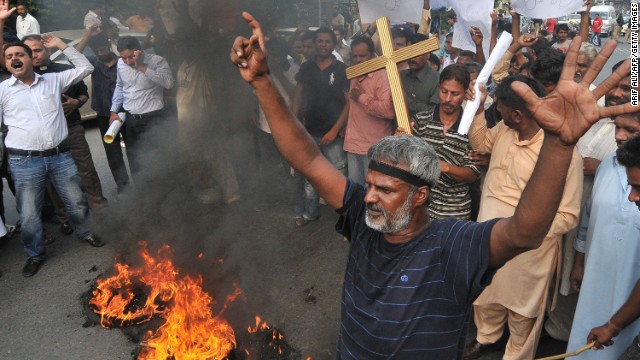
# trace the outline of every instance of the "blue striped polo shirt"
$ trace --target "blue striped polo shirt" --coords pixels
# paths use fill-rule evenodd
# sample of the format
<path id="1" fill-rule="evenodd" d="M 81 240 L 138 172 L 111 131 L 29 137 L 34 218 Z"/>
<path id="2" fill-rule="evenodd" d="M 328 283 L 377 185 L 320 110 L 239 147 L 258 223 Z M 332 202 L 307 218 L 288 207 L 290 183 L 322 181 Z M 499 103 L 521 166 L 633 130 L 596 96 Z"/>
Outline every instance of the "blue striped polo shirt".
<path id="1" fill-rule="evenodd" d="M 379 359 L 433 359 L 438 360 L 461 359 L 466 337 L 469 311 L 472 303 L 489 283 L 494 273 L 489 267 L 491 230 L 497 219 L 482 223 L 463 221 L 452 219 L 432 220 L 427 228 L 412 240 L 398 245 L 387 243 L 382 233 L 369 228 L 365 222 L 364 187 L 349 181 L 344 199 L 344 207 L 338 211 L 341 216 L 336 227 L 337 231 L 350 239 L 350 247 L 343 288 L 341 311 L 341 327 L 337 347 L 336 359 L 374 360 Z"/>

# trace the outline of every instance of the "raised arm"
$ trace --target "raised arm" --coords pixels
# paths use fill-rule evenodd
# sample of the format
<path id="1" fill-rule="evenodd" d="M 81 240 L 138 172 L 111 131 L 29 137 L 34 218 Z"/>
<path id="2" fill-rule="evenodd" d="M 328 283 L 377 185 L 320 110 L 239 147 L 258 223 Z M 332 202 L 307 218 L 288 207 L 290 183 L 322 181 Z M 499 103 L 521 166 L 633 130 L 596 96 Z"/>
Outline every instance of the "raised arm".
<path id="1" fill-rule="evenodd" d="M 12 15 L 12 13 L 16 11 L 17 7 L 13 7 L 12 9 L 9 9 L 9 0 L 0 0 L 0 29 L 4 29 L 4 25 L 6 20 Z M 4 39 L 1 35 L 0 38 L 0 49 L 4 44 Z"/>
<path id="2" fill-rule="evenodd" d="M 250 39 L 239 37 L 235 40 L 230 56 L 233 63 L 237 65 L 242 76 L 254 89 L 263 110 L 277 146 L 284 158 L 297 170 L 307 178 L 314 187 L 330 206 L 337 208 L 342 207 L 346 184 L 346 179 L 319 151 L 312 138 L 290 112 L 280 94 L 270 78 L 266 58 L 266 50 L 264 36 L 258 22 L 249 14 L 245 12 L 242 16 L 254 32 Z"/>
<path id="3" fill-rule="evenodd" d="M 70 86 L 79 82 L 93 72 L 94 68 L 87 58 L 76 50 L 76 49 L 67 45 L 58 37 L 48 34 L 43 34 L 42 39 L 43 44 L 47 49 L 52 49 L 56 48 L 62 51 L 67 57 L 74 67 L 75 68 L 66 70 L 58 74 L 63 78 L 62 82 L 66 91 Z"/>
<path id="4" fill-rule="evenodd" d="M 431 26 L 431 17 L 430 4 L 430 0 L 424 0 L 423 2 L 423 6 L 421 19 L 419 27 L 417 32 L 428 36 L 430 32 Z"/>
<path id="5" fill-rule="evenodd" d="M 591 0 L 587 0 L 585 6 L 586 4 L 586 8 L 585 11 L 581 12 L 580 30 L 580 34 L 579 34 L 582 38 L 586 40 L 589 36 L 590 20 L 589 16 L 591 7 L 592 7 L 592 2 Z"/>
<path id="6" fill-rule="evenodd" d="M 514 82 L 512 89 L 523 98 L 533 117 L 546 132 L 538 160 L 531 177 L 522 195 L 513 217 L 500 220 L 491 231 L 491 266 L 497 267 L 522 252 L 538 247 L 548 232 L 555 217 L 561 200 L 574 147 L 581 136 L 599 119 L 635 111 L 631 103 L 603 108 L 598 107 L 597 100 L 606 93 L 622 78 L 630 71 L 630 61 L 626 61 L 600 85 L 590 92 L 589 87 L 617 46 L 614 40 L 606 44 L 585 75 L 582 83 L 575 83 L 573 79 L 581 38 L 577 36 L 572 42 L 566 57 L 560 80 L 555 90 L 544 98 L 539 98 L 526 85 Z"/>

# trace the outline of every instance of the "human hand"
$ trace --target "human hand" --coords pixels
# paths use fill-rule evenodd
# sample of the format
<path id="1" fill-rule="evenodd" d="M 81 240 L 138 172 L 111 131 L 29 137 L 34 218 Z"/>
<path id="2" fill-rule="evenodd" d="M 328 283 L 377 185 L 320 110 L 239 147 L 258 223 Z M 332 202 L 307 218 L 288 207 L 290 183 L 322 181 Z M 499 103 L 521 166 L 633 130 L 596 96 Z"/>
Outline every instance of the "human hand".
<path id="1" fill-rule="evenodd" d="M 440 160 L 440 169 L 442 173 L 448 173 L 451 169 L 451 164 L 448 163 L 448 162 Z"/>
<path id="2" fill-rule="evenodd" d="M 43 34 L 41 37 L 43 45 L 48 49 L 57 48 L 61 50 L 65 49 L 67 47 L 66 43 L 59 38 L 55 36 L 48 34 Z"/>
<path id="3" fill-rule="evenodd" d="M 64 94 L 61 96 L 65 99 L 62 103 L 64 114 L 66 116 L 67 116 L 75 110 L 79 108 L 80 106 L 80 100 L 72 98 Z"/>
<path id="4" fill-rule="evenodd" d="M 510 14 L 512 17 L 517 17 L 515 16 L 519 17 L 521 15 L 515 11 L 510 3 L 508 5 L 508 9 Z"/>
<path id="5" fill-rule="evenodd" d="M 95 25 L 92 26 L 86 29 L 83 35 L 88 38 L 94 37 L 100 33 L 101 33 L 101 30 L 99 26 Z"/>
<path id="6" fill-rule="evenodd" d="M 481 31 L 478 27 L 471 27 L 469 31 L 471 36 L 472 41 L 473 41 L 476 46 L 482 45 L 483 37 L 483 35 Z"/>
<path id="7" fill-rule="evenodd" d="M 468 154 L 470 160 L 474 165 L 483 167 L 487 167 L 489 166 L 491 154 L 490 153 L 480 152 L 474 150 L 470 150 Z"/>
<path id="8" fill-rule="evenodd" d="M 607 323 L 595 328 L 591 329 L 587 337 L 587 343 L 596 342 L 594 348 L 598 350 L 602 349 L 606 346 L 610 346 L 614 344 L 612 338 L 618 335 L 621 329 L 610 322 L 612 321 L 608 321 Z"/>
<path id="9" fill-rule="evenodd" d="M 269 74 L 269 69 L 267 63 L 267 51 L 264 36 L 259 22 L 252 17 L 248 12 L 243 12 L 242 16 L 249 25 L 252 30 L 253 34 L 249 40 L 243 37 L 237 37 L 232 47 L 230 58 L 233 63 L 239 67 L 241 75 L 246 82 L 251 83 Z"/>
<path id="10" fill-rule="evenodd" d="M 321 138 L 320 142 L 322 146 L 323 145 L 328 145 L 332 143 L 336 138 L 338 134 L 338 131 L 330 130 Z"/>
<path id="11" fill-rule="evenodd" d="M 537 42 L 539 38 L 534 35 L 535 34 L 524 33 L 517 38 L 517 42 L 520 48 L 526 47 L 530 47 L 531 46 Z"/>
<path id="12" fill-rule="evenodd" d="M 117 113 L 111 112 L 111 114 L 109 120 L 109 125 L 111 125 L 115 120 L 122 122 L 122 120 Z"/>
<path id="13" fill-rule="evenodd" d="M 584 275 L 584 268 L 583 264 L 580 264 L 574 260 L 574 264 L 570 275 L 570 279 L 571 287 L 575 292 L 579 292 L 581 287 L 581 283 L 583 279 Z"/>
<path id="14" fill-rule="evenodd" d="M 491 20 L 491 24 L 493 25 L 497 25 L 498 21 L 497 11 L 494 9 L 493 9 L 490 14 Z"/>
<path id="15" fill-rule="evenodd" d="M 146 67 L 146 65 L 144 62 L 144 51 L 140 50 L 135 50 L 133 53 L 133 55 L 132 59 L 134 62 L 134 67 L 138 68 L 142 67 Z"/>
<path id="16" fill-rule="evenodd" d="M 0 20 L 5 20 L 9 18 L 12 14 L 14 12 L 17 10 L 17 7 L 13 7 L 12 9 L 9 9 L 9 0 L 0 0 Z"/>
<path id="17" fill-rule="evenodd" d="M 360 96 L 360 95 L 365 94 L 365 92 L 362 88 L 356 87 L 354 87 L 354 88 L 350 90 L 349 95 L 351 98 L 353 100 L 357 102 Z"/>
<path id="18" fill-rule="evenodd" d="M 616 48 L 616 41 L 611 41 L 604 45 L 602 49 L 585 74 L 581 83 L 573 81 L 578 53 L 582 40 L 580 36 L 576 36 L 571 43 L 565 59 L 560 79 L 554 91 L 543 98 L 539 98 L 527 85 L 516 81 L 510 86 L 525 102 L 529 111 L 538 124 L 548 134 L 557 136 L 563 145 L 574 145 L 585 132 L 596 122 L 602 118 L 635 112 L 631 103 L 601 108 L 597 104 L 597 100 L 608 92 L 624 77 L 630 72 L 630 61 L 626 60 L 611 75 L 592 91 L 588 88 L 603 68 L 606 62 Z"/>

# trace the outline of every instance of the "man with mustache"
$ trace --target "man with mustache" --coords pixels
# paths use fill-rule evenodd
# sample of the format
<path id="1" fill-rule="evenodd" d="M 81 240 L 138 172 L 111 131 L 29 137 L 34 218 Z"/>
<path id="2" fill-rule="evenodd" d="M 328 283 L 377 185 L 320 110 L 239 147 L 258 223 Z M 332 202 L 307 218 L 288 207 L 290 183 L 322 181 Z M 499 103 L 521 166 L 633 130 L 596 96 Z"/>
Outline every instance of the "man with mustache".
<path id="1" fill-rule="evenodd" d="M 479 170 L 470 160 L 468 155 L 471 148 L 468 137 L 457 132 L 462 117 L 463 109 L 462 104 L 465 98 L 465 93 L 470 83 L 470 75 L 463 64 L 454 64 L 442 70 L 439 85 L 439 105 L 417 113 L 413 118 L 413 129 L 415 135 L 422 138 L 434 148 L 440 159 L 440 178 L 437 184 L 431 190 L 431 201 L 428 208 L 430 218 L 439 219 L 453 217 L 463 220 L 470 220 L 471 211 L 470 184 L 477 180 L 479 175 Z"/>
<path id="2" fill-rule="evenodd" d="M 409 69 L 401 70 L 401 77 L 407 105 L 409 116 L 412 117 L 417 113 L 441 102 L 438 95 L 438 72 L 433 70 L 428 64 L 429 54 L 423 54 L 407 61 Z M 429 38 L 422 34 L 414 34 L 410 40 L 410 44 L 414 44 Z"/>
<path id="3" fill-rule="evenodd" d="M 524 100 L 533 117 L 546 132 L 537 165 L 512 217 L 479 223 L 455 220 L 431 220 L 426 209 L 430 193 L 438 178 L 440 161 L 432 147 L 418 137 L 398 136 L 384 138 L 369 150 L 370 165 L 365 188 L 348 180 L 320 153 L 313 139 L 289 111 L 270 78 L 266 58 L 265 40 L 259 23 L 248 12 L 242 15 L 254 31 L 251 39 L 237 37 L 229 55 L 245 80 L 252 85 L 264 111 L 278 148 L 288 162 L 310 180 L 327 202 L 342 215 L 336 229 L 351 241 L 343 288 L 341 325 L 335 359 L 460 359 L 464 348 L 470 304 L 490 281 L 495 270 L 520 253 L 538 247 L 550 228 L 562 195 L 575 144 L 591 125 L 602 117 L 632 112 L 631 104 L 598 109 L 596 101 L 611 84 L 608 80 L 591 94 L 587 87 L 598 74 L 598 70 L 616 48 L 607 44 L 581 84 L 572 82 L 580 37 L 571 44 L 561 82 L 553 93 L 541 100 L 524 84 L 516 82 L 511 86 Z M 626 62 L 612 77 L 616 78 L 629 71 L 630 63 Z"/>
<path id="4" fill-rule="evenodd" d="M 31 49 L 22 43 L 10 43 L 5 46 L 4 57 L 7 69 L 12 73 L 12 77 L 0 84 L 0 105 L 2 120 L 9 129 L 5 141 L 10 169 L 16 186 L 16 200 L 22 226 L 21 235 L 25 251 L 29 257 L 22 271 L 23 276 L 28 277 L 33 276 L 38 270 L 45 258 L 45 249 L 40 211 L 44 194 L 45 180 L 50 179 L 65 204 L 77 237 L 96 247 L 105 245 L 103 241 L 93 235 L 90 229 L 90 217 L 86 198 L 82 190 L 76 166 L 68 148 L 60 146 L 68 134 L 61 98 L 64 91 L 87 76 L 93 71 L 93 67 L 84 56 L 58 38 L 43 34 L 42 39 L 45 48 L 59 48 L 76 68 L 60 72 L 41 75 L 34 73 Z M 3 0 L 0 4 L 0 28 L 13 10 L 8 10 L 8 0 Z"/>

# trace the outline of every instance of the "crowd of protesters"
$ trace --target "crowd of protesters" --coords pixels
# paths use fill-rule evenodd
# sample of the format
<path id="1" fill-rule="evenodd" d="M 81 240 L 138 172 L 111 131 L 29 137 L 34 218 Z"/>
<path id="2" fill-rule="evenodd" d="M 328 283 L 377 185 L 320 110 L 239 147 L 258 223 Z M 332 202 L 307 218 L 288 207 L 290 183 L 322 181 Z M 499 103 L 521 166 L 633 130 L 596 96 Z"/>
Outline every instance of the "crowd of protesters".
<path id="1" fill-rule="evenodd" d="M 295 155 L 295 146 L 281 143 L 287 136 L 272 116 L 283 109 L 263 99 L 276 100 L 253 84 L 262 107 L 234 112 L 234 116 L 250 119 L 258 152 L 257 191 L 268 192 L 274 177 L 286 175 L 293 227 L 304 227 L 318 219 L 323 202 L 342 209 L 340 232 L 353 246 L 354 235 L 375 231 L 385 234 L 402 233 L 412 222 L 372 202 L 371 197 L 393 198 L 394 186 L 381 183 L 372 173 L 390 174 L 413 185 L 409 198 L 420 197 L 426 223 L 433 230 L 454 218 L 487 236 L 471 249 L 460 250 L 482 273 L 465 285 L 451 290 L 465 292 L 462 304 L 441 306 L 434 318 L 450 311 L 460 328 L 436 341 L 424 334 L 399 336 L 408 329 L 400 320 L 421 324 L 420 314 L 407 314 L 386 303 L 398 333 L 374 346 L 363 333 L 369 331 L 357 302 L 381 289 L 372 284 L 359 288 L 361 266 L 375 266 L 375 280 L 385 282 L 384 264 L 349 258 L 358 273 L 347 273 L 344 294 L 358 298 L 343 305 L 343 330 L 338 348 L 341 358 L 386 358 L 373 350 L 398 346 L 397 358 L 406 358 L 421 345 L 447 344 L 449 353 L 429 349 L 425 354 L 450 354 L 466 360 L 478 358 L 488 351 L 504 351 L 504 359 L 532 359 L 543 333 L 568 343 L 572 350 L 591 340 L 606 351 L 585 353 L 581 358 L 632 359 L 640 330 L 637 282 L 640 271 L 640 212 L 630 200 L 638 202 L 638 186 L 629 170 L 640 166 L 636 136 L 640 134 L 640 112 L 612 110 L 630 102 L 632 88 L 628 64 L 621 62 L 604 71 L 613 74 L 603 93 L 594 81 L 599 46 L 611 50 L 599 42 L 602 18 L 589 18 L 589 1 L 576 31 L 552 18 L 534 22 L 533 31 L 521 33 L 521 15 L 511 10 L 509 24 L 502 13 L 493 11 L 490 35 L 477 28 L 460 29 L 452 12 L 447 15 L 447 33 L 433 26 L 429 0 L 424 0 L 421 24 L 405 24 L 392 27 L 394 51 L 437 36 L 442 48 L 398 64 L 414 140 L 430 145 L 437 171 L 434 179 L 425 179 L 404 168 L 391 168 L 378 157 L 387 138 L 403 131 L 397 128 L 391 87 L 385 69 L 347 80 L 346 67 L 369 61 L 380 54 L 380 40 L 375 24 L 361 24 L 356 7 L 333 6 L 331 15 L 317 31 L 301 25 L 293 34 L 283 36 L 273 29 L 265 29 L 271 82 L 282 98 L 282 103 L 310 136 L 309 142 L 334 168 L 325 175 L 302 160 L 307 151 Z M 125 124 L 113 143 L 103 145 L 119 195 L 151 181 L 153 163 L 166 163 L 175 149 L 196 199 L 203 204 L 236 204 L 244 193 L 238 173 L 250 170 L 233 163 L 227 134 L 233 124 L 210 119 L 226 111 L 224 101 L 255 96 L 215 71 L 222 66 L 218 53 L 229 37 L 223 30 L 207 32 L 206 47 L 188 41 L 203 30 L 196 24 L 174 26 L 155 17 L 148 8 L 126 17 L 118 9 L 91 1 L 84 19 L 85 34 L 73 48 L 50 34 L 43 34 L 25 2 L 11 7 L 8 0 L 0 0 L 0 24 L 17 15 L 15 34 L 4 34 L 4 81 L 0 85 L 0 106 L 3 122 L 3 175 L 16 199 L 20 220 L 0 240 L 20 235 L 28 257 L 22 275 L 35 276 L 45 259 L 46 247 L 55 240 L 43 227 L 43 208 L 52 207 L 64 235 L 72 235 L 96 248 L 106 244 L 92 229 L 92 224 L 110 204 L 104 195 L 80 121 L 80 108 L 89 101 L 103 137 L 114 122 Z M 564 81 L 591 87 L 611 116 L 597 121 L 565 155 L 566 173 L 539 174 L 538 159 L 549 158 L 544 146 L 548 131 L 521 93 L 512 91 L 513 83 L 522 83 L 539 98 L 555 93 Z M 546 230 L 533 250 L 525 252 L 508 239 L 497 240 L 491 229 L 506 227 L 492 218 L 518 219 L 531 179 L 562 178 Z M 489 82 L 476 93 L 473 85 L 499 37 L 507 31 L 514 37 L 511 45 L 492 72 Z M 466 102 L 479 97 L 481 104 L 468 135 L 458 132 Z M 468 31 L 476 51 L 457 49 L 453 44 L 453 31 Z M 174 150 L 162 146 L 162 128 L 172 123 L 177 118 Z M 357 216 L 358 196 L 364 192 L 369 230 L 362 230 Z M 477 337 L 465 344 L 466 320 L 472 307 Z M 420 278 L 425 281 L 458 282 L 457 273 L 443 270 L 442 279 Z M 49 57 L 54 50 L 62 51 L 72 65 L 56 64 Z M 436 321 L 419 331 L 442 331 L 446 324 Z M 338 196 L 325 182 L 348 187 Z M 384 301 L 407 301 L 392 290 Z M 490 53 L 484 54 L 483 40 L 490 36 Z M 506 325 L 510 333 L 505 345 L 500 342 Z M 388 221 L 378 227 L 370 225 L 380 216 Z M 120 31 L 136 32 L 143 36 L 120 36 Z M 83 79 L 91 76 L 91 97 Z M 394 252 L 382 245 L 377 256 Z M 407 311 L 422 311 L 421 305 L 411 304 Z M 584 42 L 578 47 L 571 40 L 578 35 Z M 171 39 L 171 51 L 167 51 L 162 39 Z M 617 35 L 622 27 L 621 15 L 616 19 Z M 380 337 L 389 332 L 373 324 Z M 94 55 L 87 59 L 82 53 L 88 47 Z M 534 221 L 513 223 L 531 227 Z M 437 251 L 433 244 L 423 252 Z"/>

